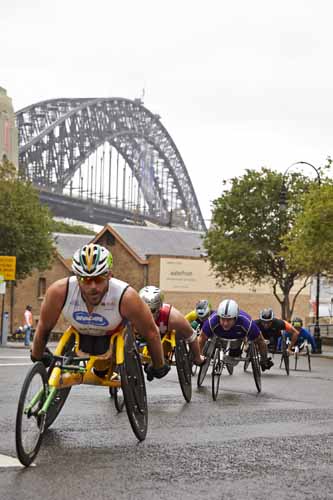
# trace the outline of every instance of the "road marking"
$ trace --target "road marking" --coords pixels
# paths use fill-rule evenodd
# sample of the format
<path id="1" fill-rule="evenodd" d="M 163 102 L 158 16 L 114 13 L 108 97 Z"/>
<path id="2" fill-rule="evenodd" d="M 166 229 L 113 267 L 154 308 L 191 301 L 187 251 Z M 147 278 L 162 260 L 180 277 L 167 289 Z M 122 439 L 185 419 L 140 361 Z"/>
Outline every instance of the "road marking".
<path id="1" fill-rule="evenodd" d="M 23 466 L 19 461 L 18 459 L 8 456 L 0 454 L 0 467 L 21 467 Z"/>
<path id="2" fill-rule="evenodd" d="M 18 366 L 31 366 L 31 362 L 29 363 L 4 363 L 0 364 L 0 367 Z"/>
<path id="3" fill-rule="evenodd" d="M 0 359 L 27 359 L 30 357 L 28 356 L 0 356 Z"/>

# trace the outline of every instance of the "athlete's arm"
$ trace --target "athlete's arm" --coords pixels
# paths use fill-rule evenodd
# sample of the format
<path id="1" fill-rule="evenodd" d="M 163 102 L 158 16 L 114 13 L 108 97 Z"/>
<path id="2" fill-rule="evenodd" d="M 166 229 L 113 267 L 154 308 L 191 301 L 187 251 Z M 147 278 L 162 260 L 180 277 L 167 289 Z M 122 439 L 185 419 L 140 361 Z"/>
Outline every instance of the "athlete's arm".
<path id="1" fill-rule="evenodd" d="M 36 359 L 41 359 L 50 334 L 58 320 L 65 302 L 68 279 L 66 278 L 57 281 L 50 286 L 47 291 L 41 306 L 40 315 L 34 337 L 33 336 L 33 341 L 31 354 Z"/>
<path id="2" fill-rule="evenodd" d="M 291 342 L 288 348 L 289 351 L 296 345 L 298 336 L 299 336 L 299 333 L 293 325 L 288 322 L 284 320 L 285 325 L 285 329 L 291 336 Z"/>
<path id="3" fill-rule="evenodd" d="M 123 294 L 120 306 L 120 314 L 131 322 L 135 330 L 146 340 L 153 364 L 156 369 L 163 367 L 165 363 L 164 358 L 160 335 L 150 310 L 146 303 L 143 302 L 136 291 L 132 287 L 128 287 Z"/>
<path id="4" fill-rule="evenodd" d="M 193 357 L 194 363 L 200 364 L 205 360 L 200 355 L 199 345 L 197 337 L 197 333 L 193 330 L 190 324 L 180 312 L 176 308 L 172 307 L 170 313 L 168 323 L 168 330 L 170 331 L 175 330 L 180 337 L 187 341 L 191 350 Z"/>

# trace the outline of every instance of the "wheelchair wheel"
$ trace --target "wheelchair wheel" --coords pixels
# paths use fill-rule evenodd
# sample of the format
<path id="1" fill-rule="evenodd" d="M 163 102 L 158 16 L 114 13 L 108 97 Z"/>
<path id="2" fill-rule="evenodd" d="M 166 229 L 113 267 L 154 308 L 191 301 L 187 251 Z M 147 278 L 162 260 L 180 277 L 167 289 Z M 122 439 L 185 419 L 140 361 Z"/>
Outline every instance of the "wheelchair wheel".
<path id="1" fill-rule="evenodd" d="M 177 338 L 176 341 L 175 356 L 177 373 L 183 396 L 187 402 L 191 402 L 192 392 L 192 383 L 191 379 L 192 367 L 192 363 L 190 357 L 189 348 L 185 341 Z"/>
<path id="2" fill-rule="evenodd" d="M 71 387 L 66 387 L 68 388 L 59 389 L 49 408 L 47 412 L 45 424 L 45 428 L 48 429 L 53 423 L 59 414 L 63 407 L 70 393 Z M 66 356 L 74 355 L 75 335 L 73 334 L 68 340 L 61 352 L 60 355 Z M 48 369 L 48 377 L 50 376 L 52 369 Z"/>
<path id="3" fill-rule="evenodd" d="M 118 413 L 122 412 L 125 405 L 125 402 L 123 392 L 121 387 L 109 387 L 109 392 L 111 397 L 113 398 L 115 407 Z"/>
<path id="4" fill-rule="evenodd" d="M 230 376 L 233 375 L 234 367 L 233 365 L 229 364 L 226 363 L 225 365 Z"/>
<path id="5" fill-rule="evenodd" d="M 37 362 L 32 366 L 25 379 L 20 395 L 16 418 L 16 426 L 15 433 L 17 457 L 24 466 L 29 466 L 36 456 L 40 448 L 45 428 L 45 416 L 38 416 L 38 413 L 45 401 L 48 389 L 46 369 L 41 362 Z"/>
<path id="6" fill-rule="evenodd" d="M 124 364 L 120 366 L 121 384 L 127 413 L 132 429 L 138 440 L 142 441 L 146 438 L 148 423 L 148 414 L 147 399 L 145 382 L 140 357 L 137 351 L 132 332 L 128 325 L 125 335 Z"/>
<path id="7" fill-rule="evenodd" d="M 259 354 L 258 349 L 255 343 L 253 341 L 250 345 L 249 350 L 249 355 L 251 363 L 253 376 L 254 378 L 255 384 L 258 392 L 261 392 L 261 371 L 259 359 Z"/>
<path id="8" fill-rule="evenodd" d="M 215 348 L 215 339 L 212 339 L 207 341 L 204 347 L 203 354 L 205 355 L 206 359 L 204 363 L 200 366 L 198 374 L 197 383 L 197 387 L 201 387 L 203 382 L 205 378 L 213 356 Z"/>
<path id="9" fill-rule="evenodd" d="M 289 377 L 290 367 L 289 360 L 289 356 L 287 352 L 287 345 L 286 340 L 284 336 L 282 336 L 281 353 L 281 358 L 280 367 L 281 367 L 283 363 L 286 371 L 286 373 Z"/>
<path id="10" fill-rule="evenodd" d="M 308 362 L 308 366 L 310 372 L 311 370 L 311 359 L 310 350 L 308 345 L 305 346 L 305 351 Z"/>
<path id="11" fill-rule="evenodd" d="M 220 381 L 221 376 L 224 365 L 223 361 L 221 358 L 221 350 L 220 348 L 216 348 L 213 360 L 212 373 L 212 396 L 214 401 L 216 401 L 219 389 Z"/>

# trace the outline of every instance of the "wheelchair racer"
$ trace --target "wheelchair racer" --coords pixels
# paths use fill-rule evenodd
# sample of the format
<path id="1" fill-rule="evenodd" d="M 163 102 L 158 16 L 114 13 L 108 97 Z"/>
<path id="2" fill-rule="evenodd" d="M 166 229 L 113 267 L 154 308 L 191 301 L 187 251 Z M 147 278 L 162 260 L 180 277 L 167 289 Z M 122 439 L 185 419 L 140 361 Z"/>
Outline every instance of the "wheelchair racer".
<path id="1" fill-rule="evenodd" d="M 196 305 L 195 309 L 186 314 L 185 317 L 189 322 L 194 330 L 195 330 L 199 333 L 204 322 L 213 312 L 212 307 L 208 300 L 204 299 L 198 301 Z"/>
<path id="2" fill-rule="evenodd" d="M 204 357 L 200 355 L 199 345 L 196 331 L 192 329 L 190 324 L 181 313 L 181 312 L 171 305 L 164 302 L 164 296 L 162 292 L 158 287 L 150 285 L 151 286 L 146 286 L 139 291 L 139 295 L 143 302 L 147 304 L 151 311 L 162 338 L 167 332 L 175 331 L 183 339 L 188 343 L 192 354 L 192 360 L 195 365 L 200 366 L 205 361 Z"/>
<path id="3" fill-rule="evenodd" d="M 80 339 L 78 355 L 103 355 L 106 359 L 111 356 L 109 349 L 111 335 L 123 329 L 127 321 L 131 322 L 138 332 L 146 340 L 153 364 L 150 373 L 151 377 L 162 378 L 167 374 L 170 368 L 164 359 L 163 350 L 159 333 L 149 308 L 143 304 L 137 292 L 126 283 L 111 276 L 112 255 L 106 248 L 97 244 L 88 244 L 77 250 L 74 254 L 72 261 L 73 276 L 55 281 L 48 289 L 41 306 L 40 316 L 33 340 L 31 358 L 34 362 L 40 360 L 46 365 L 50 365 L 51 359 L 50 351 L 44 352 L 51 332 L 62 313 L 65 319 L 78 331 Z"/>
<path id="4" fill-rule="evenodd" d="M 299 334 L 295 327 L 290 323 L 286 321 L 281 319 L 275 318 L 272 308 L 267 308 L 260 311 L 259 318 L 255 322 L 259 328 L 263 335 L 264 339 L 269 340 L 268 349 L 274 352 L 278 349 L 278 342 L 281 337 L 283 331 L 289 332 L 291 337 L 291 341 L 288 347 L 287 352 L 291 354 L 294 346 L 296 345 L 297 339 Z"/>
<path id="5" fill-rule="evenodd" d="M 297 347 L 302 348 L 303 345 L 306 340 L 311 346 L 311 349 L 312 353 L 316 353 L 316 342 L 314 337 L 308 330 L 303 327 L 303 321 L 300 317 L 296 317 L 292 319 L 291 323 L 294 328 L 299 332 L 299 334 L 297 338 L 296 345 Z M 291 338 L 291 334 L 287 332 L 286 337 L 290 339 Z M 278 346 L 279 350 L 281 348 L 280 343 L 281 345 L 280 338 L 278 342 Z"/>
<path id="6" fill-rule="evenodd" d="M 228 340 L 233 339 L 246 339 L 257 343 L 260 354 L 260 364 L 263 371 L 268 370 L 273 366 L 273 362 L 267 355 L 267 347 L 263 337 L 257 325 L 245 311 L 239 309 L 237 302 L 231 299 L 226 299 L 221 302 L 216 310 L 203 324 L 199 338 L 199 342 L 201 353 L 207 340 L 215 336 Z M 241 354 L 241 349 L 230 349 L 229 356 L 239 357 Z"/>

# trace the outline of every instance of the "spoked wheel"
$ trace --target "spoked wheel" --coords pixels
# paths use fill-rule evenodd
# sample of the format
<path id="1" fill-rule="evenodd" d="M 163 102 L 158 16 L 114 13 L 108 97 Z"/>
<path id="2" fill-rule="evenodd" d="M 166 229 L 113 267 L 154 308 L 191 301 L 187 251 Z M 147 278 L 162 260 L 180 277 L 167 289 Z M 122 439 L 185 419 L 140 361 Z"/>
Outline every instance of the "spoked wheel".
<path id="1" fill-rule="evenodd" d="M 286 374 L 289 375 L 290 368 L 289 365 L 289 356 L 287 352 L 287 346 L 285 337 L 283 335 L 282 340 L 282 349 L 280 367 L 281 367 L 283 363 L 286 371 Z"/>
<path id="2" fill-rule="evenodd" d="M 205 378 L 212 358 L 214 353 L 215 345 L 215 339 L 212 339 L 207 341 L 204 347 L 203 353 L 206 358 L 205 362 L 201 365 L 199 371 L 197 381 L 197 386 L 200 388 Z"/>
<path id="3" fill-rule="evenodd" d="M 18 458 L 24 466 L 29 466 L 36 456 L 40 448 L 45 427 L 45 416 L 38 416 L 38 413 L 45 401 L 48 388 L 46 370 L 44 366 L 41 362 L 37 362 L 32 366 L 25 379 L 20 395 L 16 418 L 16 428 L 15 432 L 16 442 L 16 449 Z"/>
<path id="4" fill-rule="evenodd" d="M 53 423 L 59 414 L 63 407 L 70 392 L 71 387 L 66 387 L 68 388 L 63 388 L 58 390 L 56 395 L 53 400 L 47 412 L 45 424 L 46 429 L 50 427 Z M 74 355 L 75 335 L 73 334 L 68 340 L 61 352 L 60 355 L 67 356 Z M 52 369 L 48 370 L 48 377 L 50 376 Z"/>
<path id="5" fill-rule="evenodd" d="M 224 364 L 222 359 L 221 358 L 221 352 L 222 352 L 220 348 L 216 348 L 215 351 L 213 362 L 212 373 L 212 396 L 214 401 L 216 401 L 219 389 L 220 381 L 221 376 Z"/>
<path id="6" fill-rule="evenodd" d="M 308 362 L 308 366 L 310 372 L 311 370 L 311 359 L 310 350 L 308 345 L 306 345 L 305 348 L 305 352 Z"/>
<path id="7" fill-rule="evenodd" d="M 226 367 L 228 372 L 230 376 L 233 375 L 234 367 L 233 365 L 226 363 Z"/>
<path id="8" fill-rule="evenodd" d="M 252 367 L 252 371 L 256 387 L 258 392 L 261 392 L 261 371 L 259 359 L 259 354 L 258 349 L 255 343 L 253 341 L 250 345 L 249 350 L 249 355 Z"/>
<path id="9" fill-rule="evenodd" d="M 133 431 L 137 438 L 141 441 L 145 439 L 147 433 L 148 421 L 148 414 L 147 399 L 145 383 L 140 357 L 137 351 L 131 329 L 128 325 L 125 335 L 124 364 L 120 366 L 121 384 L 125 402 L 127 414 Z"/>
<path id="10" fill-rule="evenodd" d="M 192 390 L 191 374 L 192 372 L 192 364 L 188 346 L 183 339 L 176 339 L 175 358 L 178 377 L 182 392 L 184 397 L 187 402 L 191 402 Z"/>

